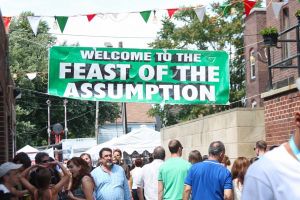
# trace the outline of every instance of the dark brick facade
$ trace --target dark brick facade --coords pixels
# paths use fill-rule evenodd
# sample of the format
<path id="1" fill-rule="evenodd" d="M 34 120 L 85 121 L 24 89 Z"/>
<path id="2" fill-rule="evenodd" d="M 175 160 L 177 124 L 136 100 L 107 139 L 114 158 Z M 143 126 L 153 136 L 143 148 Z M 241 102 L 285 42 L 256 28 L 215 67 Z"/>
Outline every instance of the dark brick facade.
<path id="1" fill-rule="evenodd" d="M 296 90 L 292 90 L 294 91 L 289 91 L 286 95 L 285 93 L 276 95 L 272 97 L 265 99 L 265 122 L 266 140 L 269 145 L 277 145 L 285 142 L 289 139 L 291 134 L 295 130 L 294 119 L 294 114 L 296 111 L 300 111 L 300 93 Z"/>
<path id="2" fill-rule="evenodd" d="M 247 107 L 251 107 L 251 104 L 255 101 L 258 107 L 263 107 L 263 102 L 259 95 L 266 90 L 267 82 L 268 79 L 267 64 L 263 62 L 265 59 L 264 54 L 264 50 L 259 42 L 263 38 L 258 34 L 259 30 L 266 26 L 266 20 L 265 16 L 266 12 L 265 9 L 255 9 L 246 19 L 246 25 L 244 31 L 245 56 L 246 62 L 246 78 L 247 100 Z M 254 52 L 255 66 L 255 78 L 251 78 L 250 71 L 250 52 L 252 51 Z"/>
<path id="3" fill-rule="evenodd" d="M 6 161 L 11 160 L 15 151 L 15 144 L 14 140 L 15 132 L 15 123 L 16 125 L 15 116 L 15 108 L 14 104 L 15 102 L 13 93 L 14 89 L 14 84 L 10 75 L 9 67 L 8 62 L 8 40 L 6 35 L 1 13 L 0 14 L 1 19 L 0 22 L 0 164 Z"/>
<path id="4" fill-rule="evenodd" d="M 272 75 L 273 89 L 270 89 L 269 82 L 268 67 L 266 62 L 267 58 L 264 52 L 265 47 L 262 42 L 262 37 L 258 34 L 261 28 L 269 26 L 275 26 L 281 32 L 297 24 L 297 19 L 294 15 L 297 9 L 300 9 L 300 5 L 298 1 L 294 0 L 289 0 L 287 4 L 283 6 L 280 12 L 279 19 L 275 17 L 272 6 L 272 2 L 267 0 L 266 5 L 270 5 L 265 9 L 254 9 L 250 15 L 245 19 L 245 37 L 244 41 L 245 49 L 245 57 L 248 62 L 249 61 L 251 48 L 255 51 L 254 55 L 256 60 L 255 67 L 256 67 L 257 75 L 255 79 L 250 80 L 250 63 L 247 62 L 246 67 L 246 78 L 248 105 L 250 108 L 252 99 L 254 99 L 258 102 L 258 106 L 264 106 L 265 112 L 265 132 L 268 145 L 279 144 L 287 141 L 295 129 L 294 122 L 294 114 L 296 111 L 300 111 L 300 95 L 294 84 L 296 79 L 298 78 L 298 69 L 272 69 Z M 276 46 L 280 48 L 272 47 L 271 50 L 271 60 L 272 64 L 277 63 L 286 58 L 284 54 L 284 49 L 289 49 L 289 57 L 296 54 L 296 43 L 292 42 L 288 43 L 288 47 L 284 48 L 285 43 L 280 43 Z M 295 39 L 295 30 L 278 38 L 280 39 Z M 285 63 L 281 66 L 286 66 L 297 65 L 297 60 L 295 59 Z"/>

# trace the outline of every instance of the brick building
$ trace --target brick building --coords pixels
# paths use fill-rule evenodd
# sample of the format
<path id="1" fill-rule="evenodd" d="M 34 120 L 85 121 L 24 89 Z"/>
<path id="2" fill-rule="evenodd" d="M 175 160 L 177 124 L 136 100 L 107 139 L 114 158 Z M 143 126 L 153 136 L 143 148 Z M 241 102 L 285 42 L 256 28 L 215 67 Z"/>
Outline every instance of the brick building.
<path id="1" fill-rule="evenodd" d="M 129 102 L 131 103 L 126 103 L 127 123 L 127 132 L 130 132 L 141 128 L 141 124 L 142 125 L 154 130 L 159 130 L 157 126 L 158 124 L 157 119 L 153 117 L 148 116 L 147 112 L 152 108 L 151 104 L 143 103 L 135 103 Z M 101 125 L 99 139 L 98 143 L 102 143 L 110 140 L 114 138 L 115 137 L 119 137 L 124 134 L 124 124 L 122 118 L 118 118 L 115 123 L 107 123 L 102 126 Z M 122 110 L 122 106 L 120 103 L 120 107 Z"/>
<path id="2" fill-rule="evenodd" d="M 298 21 L 294 14 L 300 7 L 299 2 L 295 0 L 281 1 L 283 4 L 277 19 L 275 15 L 270 0 L 267 0 L 266 5 L 270 5 L 265 8 L 254 8 L 245 20 L 244 39 L 246 65 L 247 107 L 264 107 L 265 113 L 265 132 L 266 140 L 269 145 L 280 144 L 287 141 L 292 133 L 295 129 L 294 122 L 294 111 L 300 111 L 300 95 L 296 87 L 295 82 L 299 73 L 297 68 L 300 64 L 299 56 L 297 56 L 296 33 L 296 26 L 298 26 Z M 290 40 L 290 42 L 278 42 L 276 47 L 269 47 L 270 56 L 268 61 L 268 47 L 264 45 L 262 36 L 258 34 L 262 28 L 272 26 L 277 28 L 279 32 L 279 41 Z"/>
<path id="3" fill-rule="evenodd" d="M 0 163 L 10 160 L 12 158 L 15 151 L 15 144 L 14 140 L 15 132 L 15 123 L 16 125 L 15 116 L 15 109 L 14 104 L 15 106 L 14 93 L 14 84 L 12 79 L 10 73 L 8 62 L 8 40 L 5 32 L 5 28 L 2 20 L 0 21 Z M 0 16 L 2 18 L 1 11 Z"/>

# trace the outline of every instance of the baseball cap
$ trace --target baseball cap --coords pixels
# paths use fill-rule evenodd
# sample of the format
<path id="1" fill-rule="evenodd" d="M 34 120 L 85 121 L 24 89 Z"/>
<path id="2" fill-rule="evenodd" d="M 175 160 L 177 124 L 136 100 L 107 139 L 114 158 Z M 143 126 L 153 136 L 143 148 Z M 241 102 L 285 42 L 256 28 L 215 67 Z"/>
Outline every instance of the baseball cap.
<path id="1" fill-rule="evenodd" d="M 22 167 L 22 164 L 16 164 L 11 162 L 7 162 L 1 165 L 0 166 L 0 178 L 6 174 L 11 170 L 20 169 L 18 168 Z"/>

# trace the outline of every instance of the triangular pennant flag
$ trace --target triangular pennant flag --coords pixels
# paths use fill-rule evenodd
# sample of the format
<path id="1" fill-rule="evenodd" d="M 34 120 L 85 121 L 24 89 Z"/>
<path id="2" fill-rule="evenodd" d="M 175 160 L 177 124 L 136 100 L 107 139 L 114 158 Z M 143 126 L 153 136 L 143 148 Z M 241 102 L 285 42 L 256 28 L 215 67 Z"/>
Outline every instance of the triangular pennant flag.
<path id="1" fill-rule="evenodd" d="M 202 22 L 204 18 L 205 10 L 206 10 L 204 6 L 203 7 L 195 8 L 194 10 L 200 22 Z"/>
<path id="2" fill-rule="evenodd" d="M 279 14 L 282 7 L 283 6 L 288 3 L 286 2 L 272 2 L 272 6 L 274 14 L 277 20 L 279 18 Z"/>
<path id="3" fill-rule="evenodd" d="M 54 30 L 58 30 L 58 25 L 56 20 L 54 20 L 54 22 L 52 26 L 52 27 Z"/>
<path id="4" fill-rule="evenodd" d="M 231 5 L 228 4 L 224 4 L 219 7 L 222 9 L 222 16 L 228 16 L 230 13 L 231 9 Z"/>
<path id="5" fill-rule="evenodd" d="M 114 19 L 117 19 L 119 14 L 120 13 L 114 13 L 110 14 L 112 15 Z"/>
<path id="6" fill-rule="evenodd" d="M 36 78 L 37 74 L 37 72 L 31 72 L 33 73 L 28 73 L 26 74 L 29 80 L 34 80 L 32 79 Z"/>
<path id="7" fill-rule="evenodd" d="M 255 0 L 244 0 L 244 4 L 245 12 L 246 16 L 248 16 L 252 8 L 255 6 L 256 2 Z"/>
<path id="8" fill-rule="evenodd" d="M 57 21 L 61 31 L 62 34 L 64 30 L 67 22 L 68 21 L 68 17 L 66 16 L 55 16 L 55 18 Z"/>
<path id="9" fill-rule="evenodd" d="M 174 8 L 176 9 L 167 9 L 167 11 L 170 19 L 178 9 L 179 8 Z"/>
<path id="10" fill-rule="evenodd" d="M 144 11 L 140 12 L 140 14 L 143 18 L 146 23 L 147 23 L 151 13 L 151 10 L 147 10 L 149 11 Z"/>
<path id="11" fill-rule="evenodd" d="M 39 23 L 41 19 L 41 17 L 37 16 L 27 16 L 27 18 L 34 34 L 36 36 L 38 28 Z"/>
<path id="12" fill-rule="evenodd" d="M 8 34 L 9 28 L 9 27 L 11 20 L 12 17 L 7 17 L 3 16 L 2 19 L 4 23 L 5 27 L 6 34 L 7 32 Z"/>
<path id="13" fill-rule="evenodd" d="M 87 16 L 89 23 L 96 15 L 97 14 L 90 14 L 88 15 Z"/>

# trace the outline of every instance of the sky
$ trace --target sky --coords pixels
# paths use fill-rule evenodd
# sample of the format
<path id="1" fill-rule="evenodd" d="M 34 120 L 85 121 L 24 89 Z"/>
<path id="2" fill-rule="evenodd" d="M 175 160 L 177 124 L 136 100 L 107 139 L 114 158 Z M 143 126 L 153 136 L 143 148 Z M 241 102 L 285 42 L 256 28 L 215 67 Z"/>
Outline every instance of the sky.
<path id="1" fill-rule="evenodd" d="M 118 43 L 122 42 L 124 48 L 148 48 L 148 44 L 154 40 L 158 32 L 162 26 L 159 20 L 168 15 L 166 9 L 193 6 L 207 5 L 218 0 L 209 0 L 205 1 L 193 0 L 83 0 L 0 0 L 0 7 L 3 16 L 18 16 L 21 12 L 30 11 L 39 16 L 44 16 L 41 20 L 46 20 L 51 28 L 50 32 L 54 34 L 58 39 L 58 45 L 65 41 L 69 44 L 74 44 L 79 42 L 80 46 L 103 47 L 105 42 L 110 43 L 115 47 L 118 47 Z M 54 25 L 54 16 L 70 16 L 75 15 L 78 16 L 69 18 L 63 34 L 61 34 L 59 28 Z M 156 10 L 156 21 L 152 11 L 148 23 L 145 23 L 139 12 L 148 10 Z M 79 15 L 92 14 L 95 13 L 106 13 L 103 15 L 98 15 L 89 23 L 86 17 Z M 107 13 L 118 13 L 117 17 Z"/>

